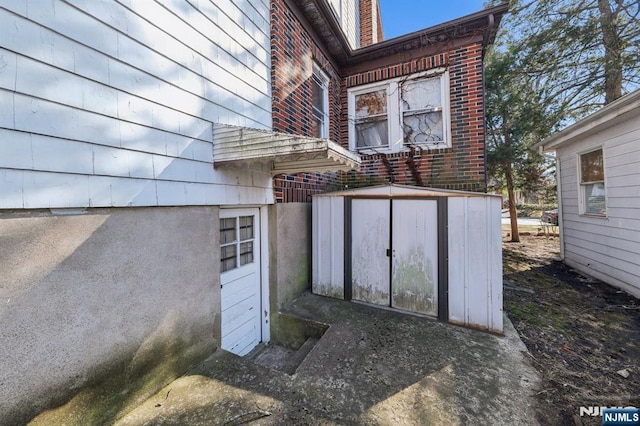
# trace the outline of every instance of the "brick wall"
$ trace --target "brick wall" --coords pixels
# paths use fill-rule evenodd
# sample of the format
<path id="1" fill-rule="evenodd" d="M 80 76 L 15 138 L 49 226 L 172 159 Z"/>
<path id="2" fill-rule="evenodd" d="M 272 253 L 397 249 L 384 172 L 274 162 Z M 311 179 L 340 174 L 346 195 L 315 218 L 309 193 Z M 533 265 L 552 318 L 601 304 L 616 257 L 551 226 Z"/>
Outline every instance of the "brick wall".
<path id="1" fill-rule="evenodd" d="M 342 101 L 346 106 L 347 100 L 346 90 L 349 88 L 411 74 L 443 66 L 449 67 L 450 77 L 450 95 L 452 148 L 421 150 L 417 149 L 404 152 L 388 154 L 362 155 L 364 166 L 360 172 L 351 172 L 343 176 L 343 186 L 355 187 L 368 185 L 370 181 L 386 182 L 460 190 L 486 192 L 483 85 L 482 45 L 478 43 L 445 53 L 410 60 L 400 63 L 348 76 L 343 81 Z M 344 146 L 348 146 L 348 130 L 347 113 L 345 109 L 341 118 L 341 141 Z"/>
<path id="2" fill-rule="evenodd" d="M 340 189 L 346 186 L 355 187 L 393 182 L 403 184 L 482 192 L 486 191 L 485 162 L 482 48 L 480 42 L 440 53 L 421 57 L 341 77 L 342 71 L 335 68 L 283 0 L 272 0 L 272 25 L 271 29 L 272 59 L 273 128 L 277 131 L 305 135 L 311 135 L 311 81 L 314 62 L 318 63 L 329 77 L 329 138 L 348 148 L 347 89 L 369 83 L 382 81 L 440 67 L 448 67 L 450 76 L 451 133 L 452 148 L 419 150 L 389 154 L 362 155 L 363 164 L 361 172 L 337 173 L 303 173 L 296 175 L 279 175 L 274 178 L 275 202 L 309 202 L 312 194 Z"/>
<path id="3" fill-rule="evenodd" d="M 364 47 L 381 41 L 383 40 L 382 29 L 382 24 L 378 0 L 359 0 L 360 32 L 360 39 L 361 43 L 360 47 Z"/>
<path id="4" fill-rule="evenodd" d="M 312 98 L 312 88 L 313 62 L 317 63 L 329 78 L 329 139 L 339 141 L 341 108 L 340 100 L 341 80 L 337 71 L 283 0 L 271 0 L 272 93 L 273 125 L 274 131 L 311 136 Z M 275 202 L 310 202 L 312 194 L 340 189 L 339 176 L 334 173 L 303 173 L 295 175 L 278 175 L 274 177 Z"/>

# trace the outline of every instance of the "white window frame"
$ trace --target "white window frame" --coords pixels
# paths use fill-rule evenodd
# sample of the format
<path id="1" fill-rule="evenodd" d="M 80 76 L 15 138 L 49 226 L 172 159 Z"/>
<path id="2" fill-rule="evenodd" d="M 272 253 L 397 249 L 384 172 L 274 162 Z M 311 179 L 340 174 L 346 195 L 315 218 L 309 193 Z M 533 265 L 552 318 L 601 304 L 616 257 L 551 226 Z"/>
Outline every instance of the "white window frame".
<path id="1" fill-rule="evenodd" d="M 315 116 L 314 112 L 317 111 L 322 115 L 322 124 L 320 128 L 320 138 L 326 139 L 329 138 L 329 77 L 315 62 L 313 65 L 313 72 L 312 79 L 317 80 L 320 84 L 322 90 L 323 102 L 323 111 L 318 111 L 313 104 L 313 100 L 311 105 L 312 111 L 312 116 L 315 120 Z M 313 80 L 311 84 L 314 84 Z"/>
<path id="2" fill-rule="evenodd" d="M 443 141 L 421 143 L 417 145 L 431 149 L 450 148 L 452 143 L 451 138 L 450 86 L 448 69 L 439 68 L 407 76 L 359 86 L 348 89 L 349 144 L 350 150 L 366 154 L 399 152 L 409 150 L 404 141 L 402 101 L 401 103 L 401 92 L 402 83 L 406 81 L 427 78 L 439 78 L 441 87 L 443 116 Z M 356 148 L 356 123 L 355 96 L 363 94 L 383 90 L 387 90 L 387 103 L 388 137 L 389 145 L 385 147 L 369 148 Z"/>
<path id="3" fill-rule="evenodd" d="M 579 204 L 579 214 L 584 216 L 599 217 L 603 218 L 607 216 L 607 203 L 606 174 L 605 153 L 604 146 L 598 146 L 587 150 L 577 153 L 577 168 Z M 603 180 L 593 181 L 583 181 L 582 170 L 582 156 L 601 150 L 602 156 L 602 166 Z M 604 213 L 587 212 L 587 204 L 586 187 L 589 185 L 594 185 L 596 184 L 601 184 L 604 192 Z"/>

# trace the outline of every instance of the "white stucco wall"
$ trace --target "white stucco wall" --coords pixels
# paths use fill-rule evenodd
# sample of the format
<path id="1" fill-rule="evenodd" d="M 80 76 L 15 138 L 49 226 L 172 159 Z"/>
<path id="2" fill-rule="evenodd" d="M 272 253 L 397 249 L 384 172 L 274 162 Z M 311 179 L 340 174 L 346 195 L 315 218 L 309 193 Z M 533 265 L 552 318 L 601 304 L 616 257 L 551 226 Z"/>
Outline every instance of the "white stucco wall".
<path id="1" fill-rule="evenodd" d="M 0 218 L 0 365 L 2 381 L 0 388 L 0 424 L 24 424 L 43 410 L 61 407 L 42 414 L 42 424 L 77 424 L 109 424 L 211 353 L 220 343 L 220 288 L 219 259 L 212 247 L 218 246 L 218 207 L 156 208 L 99 209 L 80 216 L 25 215 Z"/>
<path id="2" fill-rule="evenodd" d="M 268 204 L 273 202 L 271 177 L 268 173 L 237 170 L 215 171 L 212 166 L 212 126 L 214 122 L 267 129 L 271 127 L 269 4 L 263 0 L 142 2 L 127 0 L 0 0 L 0 195 L 0 209 L 17 208 Z"/>

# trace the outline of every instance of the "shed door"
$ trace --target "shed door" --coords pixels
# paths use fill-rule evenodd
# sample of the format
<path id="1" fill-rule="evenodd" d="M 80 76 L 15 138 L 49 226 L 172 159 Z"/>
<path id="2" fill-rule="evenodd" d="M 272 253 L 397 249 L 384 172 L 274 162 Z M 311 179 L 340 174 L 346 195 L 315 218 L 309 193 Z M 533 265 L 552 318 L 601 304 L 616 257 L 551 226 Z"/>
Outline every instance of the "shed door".
<path id="1" fill-rule="evenodd" d="M 389 200 L 353 199 L 352 205 L 352 299 L 388 306 L 390 302 L 390 264 L 387 252 L 390 241 L 390 217 Z"/>
<path id="2" fill-rule="evenodd" d="M 438 276 L 438 209 L 436 200 L 393 200 L 392 241 L 392 306 L 404 310 L 437 316 Z"/>
<path id="3" fill-rule="evenodd" d="M 222 209 L 220 213 L 221 277 L 221 331 L 222 335 L 221 348 L 238 355 L 244 355 L 248 353 L 262 340 L 260 315 L 261 309 L 259 222 L 259 209 L 248 209 L 226 210 Z"/>
<path id="4" fill-rule="evenodd" d="M 352 299 L 434 316 L 438 316 L 438 201 L 419 199 L 413 200 L 399 199 L 352 199 L 351 234 L 352 238 L 351 281 Z"/>

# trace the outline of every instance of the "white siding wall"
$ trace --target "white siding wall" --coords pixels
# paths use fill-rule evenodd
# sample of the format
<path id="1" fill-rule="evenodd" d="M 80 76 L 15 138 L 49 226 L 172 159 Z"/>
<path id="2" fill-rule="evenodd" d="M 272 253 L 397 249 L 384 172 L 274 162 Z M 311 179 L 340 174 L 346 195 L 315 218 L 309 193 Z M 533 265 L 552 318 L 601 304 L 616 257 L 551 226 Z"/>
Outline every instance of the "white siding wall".
<path id="1" fill-rule="evenodd" d="M 271 125 L 269 7 L 267 0 L 160 0 L 143 2 L 130 0 L 0 0 L 0 208 L 19 208 L 257 204 L 273 203 L 269 173 L 244 171 L 214 171 L 212 165 L 212 126 L 214 122 L 269 129 Z"/>
<path id="2" fill-rule="evenodd" d="M 557 154 L 560 162 L 563 222 L 563 242 L 566 262 L 577 269 L 618 287 L 623 288 L 640 298 L 640 121 L 637 117 L 570 144 L 559 148 Z M 578 154 L 603 146 L 607 211 L 607 216 L 602 218 L 579 215 L 579 187 Z"/>
<path id="3" fill-rule="evenodd" d="M 336 15 L 343 31 L 352 49 L 360 48 L 360 15 L 359 11 L 360 4 L 360 0 L 328 0 Z"/>
<path id="4" fill-rule="evenodd" d="M 345 33 L 350 44 L 353 49 L 359 48 L 361 43 L 360 34 L 360 21 L 359 0 L 343 0 L 343 11 L 342 28 Z"/>

